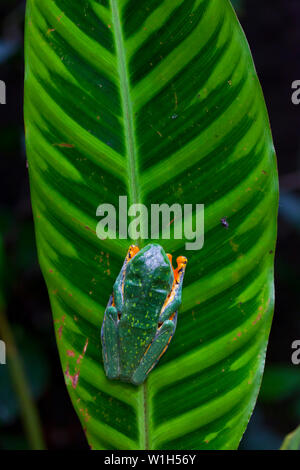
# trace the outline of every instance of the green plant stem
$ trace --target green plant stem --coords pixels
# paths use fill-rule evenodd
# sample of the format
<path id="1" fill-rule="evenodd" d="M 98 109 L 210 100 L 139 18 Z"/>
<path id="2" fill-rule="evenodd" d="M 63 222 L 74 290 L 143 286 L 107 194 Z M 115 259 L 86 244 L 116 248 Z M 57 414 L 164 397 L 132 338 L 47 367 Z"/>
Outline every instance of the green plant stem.
<path id="1" fill-rule="evenodd" d="M 5 313 L 3 309 L 0 310 L 0 335 L 6 345 L 7 361 L 14 389 L 19 401 L 23 425 L 31 450 L 45 450 L 45 446 L 42 429 L 37 409 L 34 403 L 25 374 L 22 362 L 17 349 L 16 343 Z"/>
<path id="2" fill-rule="evenodd" d="M 146 383 L 144 383 L 142 387 L 143 387 L 143 397 L 144 417 L 144 450 L 150 450 L 149 437 L 149 418 L 148 399 L 148 392 Z"/>
<path id="3" fill-rule="evenodd" d="M 128 162 L 129 184 L 129 192 L 131 204 L 136 204 L 141 203 L 139 191 L 137 160 L 137 153 L 135 140 L 134 123 L 130 92 L 129 76 L 127 68 L 125 48 L 118 3 L 117 0 L 111 0 L 111 5 L 113 24 L 115 29 L 116 43 L 116 47 L 118 58 L 118 62 L 120 82 L 122 93 L 122 102 L 124 123 Z"/>

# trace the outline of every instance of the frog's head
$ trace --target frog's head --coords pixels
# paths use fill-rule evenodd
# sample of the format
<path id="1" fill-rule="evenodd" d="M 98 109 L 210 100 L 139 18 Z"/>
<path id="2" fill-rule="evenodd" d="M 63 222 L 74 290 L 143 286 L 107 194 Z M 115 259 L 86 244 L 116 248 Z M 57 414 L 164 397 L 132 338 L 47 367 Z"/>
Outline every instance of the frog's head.
<path id="1" fill-rule="evenodd" d="M 145 247 L 134 256 L 127 266 L 124 287 L 124 301 L 127 310 L 133 312 L 140 319 L 145 317 L 155 320 L 159 315 L 167 296 L 170 292 L 174 279 L 173 269 L 165 252 L 161 246 L 157 244 L 150 244 Z"/>

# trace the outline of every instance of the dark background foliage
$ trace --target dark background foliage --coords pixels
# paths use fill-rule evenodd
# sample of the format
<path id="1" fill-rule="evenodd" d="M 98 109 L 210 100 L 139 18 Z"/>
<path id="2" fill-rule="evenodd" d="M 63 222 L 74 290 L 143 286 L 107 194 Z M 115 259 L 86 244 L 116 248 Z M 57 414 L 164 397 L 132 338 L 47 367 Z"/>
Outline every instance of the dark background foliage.
<path id="1" fill-rule="evenodd" d="M 275 449 L 279 447 L 284 436 L 300 423 L 300 380 L 299 367 L 291 365 L 292 341 L 300 338 L 300 298 L 299 294 L 300 262 L 300 147 L 299 126 L 300 108 L 291 103 L 291 83 L 300 78 L 300 0 L 232 0 L 250 44 L 267 103 L 278 159 L 281 193 L 276 271 L 276 309 L 268 350 L 266 370 L 257 406 L 241 445 L 242 449 Z M 46 442 L 49 449 L 87 449 L 83 432 L 71 404 L 66 390 L 56 347 L 47 292 L 38 264 L 30 202 L 23 127 L 23 33 L 25 2 L 20 0 L 0 0 L 0 79 L 7 83 L 7 105 L 0 105 L 0 145 L 1 167 L 0 204 L 0 231 L 4 239 L 6 265 L 4 278 L 7 306 L 7 315 L 14 332 L 29 382 L 39 410 Z M 23 431 L 18 402 L 11 385 L 7 367 L 0 365 L 0 449 L 18 449 L 29 448 Z"/>

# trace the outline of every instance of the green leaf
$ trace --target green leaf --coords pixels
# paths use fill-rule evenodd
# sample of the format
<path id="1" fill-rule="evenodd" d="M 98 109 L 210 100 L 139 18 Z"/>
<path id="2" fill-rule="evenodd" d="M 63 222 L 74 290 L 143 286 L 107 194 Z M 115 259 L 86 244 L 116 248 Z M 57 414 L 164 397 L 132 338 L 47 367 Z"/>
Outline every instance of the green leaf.
<path id="1" fill-rule="evenodd" d="M 295 431 L 286 436 L 280 449 L 281 450 L 300 450 L 300 425 Z"/>
<path id="2" fill-rule="evenodd" d="M 83 5 L 71 0 L 28 0 L 27 5 L 26 33 L 25 119 L 32 200 L 40 262 L 49 290 L 59 351 L 68 390 L 92 449 L 236 449 L 246 427 L 259 391 L 273 310 L 273 265 L 278 197 L 276 162 L 266 109 L 246 39 L 228 0 L 145 0 L 139 3 L 133 0 L 86 0 Z M 185 251 L 185 240 L 159 240 L 163 247 L 175 256 L 184 255 L 189 259 L 176 333 L 167 352 L 142 387 L 107 380 L 103 368 L 100 332 L 105 308 L 131 240 L 117 239 L 99 240 L 96 235 L 96 208 L 107 202 L 118 208 L 120 195 L 128 195 L 129 203 L 160 204 L 205 204 L 205 242 L 202 250 Z M 226 217 L 229 227 L 224 226 L 220 220 Z"/>

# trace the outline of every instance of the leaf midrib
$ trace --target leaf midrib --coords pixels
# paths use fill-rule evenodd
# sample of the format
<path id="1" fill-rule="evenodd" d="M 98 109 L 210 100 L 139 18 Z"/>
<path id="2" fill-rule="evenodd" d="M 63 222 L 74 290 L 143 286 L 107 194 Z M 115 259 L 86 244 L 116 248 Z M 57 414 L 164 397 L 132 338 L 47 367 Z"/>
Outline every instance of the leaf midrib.
<path id="1" fill-rule="evenodd" d="M 131 99 L 129 75 L 127 64 L 120 14 L 117 0 L 110 0 L 112 15 L 112 20 L 115 36 L 116 50 L 120 83 L 120 92 L 123 114 L 126 149 L 129 187 L 128 186 L 130 204 L 137 204 L 142 202 L 140 197 L 138 173 L 138 163 L 137 152 L 134 129 L 134 118 Z M 140 388 L 141 399 L 140 402 L 140 416 L 141 430 L 140 434 L 142 439 L 141 444 L 141 448 L 145 450 L 149 450 L 149 421 L 148 398 L 148 392 L 146 382 Z"/>
<path id="2" fill-rule="evenodd" d="M 123 113 L 127 161 L 128 165 L 129 195 L 131 204 L 136 204 L 140 203 L 140 196 L 138 179 L 137 156 L 134 128 L 134 122 L 131 98 L 129 78 L 123 35 L 119 10 L 118 1 L 116 0 L 111 0 L 112 20 L 115 34 L 116 48 L 120 84 L 121 98 Z"/>

